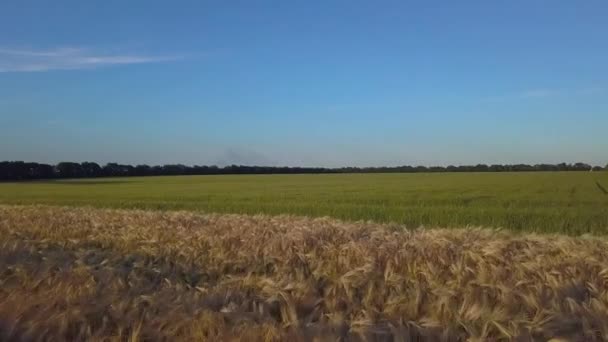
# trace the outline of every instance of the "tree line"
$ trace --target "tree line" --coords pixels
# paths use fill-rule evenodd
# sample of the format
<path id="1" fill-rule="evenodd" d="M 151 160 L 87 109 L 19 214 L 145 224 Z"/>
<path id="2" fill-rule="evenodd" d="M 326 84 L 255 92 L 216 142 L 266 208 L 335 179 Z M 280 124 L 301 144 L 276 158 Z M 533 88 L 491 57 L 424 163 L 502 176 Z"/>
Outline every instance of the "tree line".
<path id="1" fill-rule="evenodd" d="M 5 161 L 0 163 L 0 180 L 24 180 L 47 179 L 76 178 L 111 177 L 138 176 L 191 175 L 251 174 L 307 174 L 330 173 L 407 173 L 430 172 L 514 172 L 547 171 L 595 171 L 608 170 L 608 164 L 604 168 L 583 163 L 537 164 L 533 165 L 521 164 L 497 164 L 489 165 L 483 164 L 455 166 L 407 166 L 385 167 L 346 167 L 338 168 L 304 167 L 247 166 L 243 165 L 231 165 L 223 167 L 173 164 L 152 166 L 146 165 L 126 165 L 115 163 L 108 163 L 102 166 L 94 162 L 61 162 L 55 165 L 41 163 L 17 161 Z"/>

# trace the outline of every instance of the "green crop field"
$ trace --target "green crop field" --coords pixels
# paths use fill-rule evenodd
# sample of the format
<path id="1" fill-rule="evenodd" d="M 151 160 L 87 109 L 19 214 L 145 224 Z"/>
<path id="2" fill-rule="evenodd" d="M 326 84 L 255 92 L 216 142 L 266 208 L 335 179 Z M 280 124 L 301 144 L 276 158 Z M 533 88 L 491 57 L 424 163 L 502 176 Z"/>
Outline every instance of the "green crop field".
<path id="1" fill-rule="evenodd" d="M 602 234 L 608 232 L 608 172 L 549 172 L 525 173 L 516 173 L 358 174 L 284 175 L 244 175 L 114 178 L 8 183 L 0 183 L 0 204 L 19 204 L 82 205 L 96 207 L 198 210 L 208 212 L 287 214 L 314 216 L 328 216 L 348 220 L 366 220 L 401 223 L 411 227 L 456 227 L 471 226 L 500 227 L 515 230 L 577 234 L 589 233 Z"/>

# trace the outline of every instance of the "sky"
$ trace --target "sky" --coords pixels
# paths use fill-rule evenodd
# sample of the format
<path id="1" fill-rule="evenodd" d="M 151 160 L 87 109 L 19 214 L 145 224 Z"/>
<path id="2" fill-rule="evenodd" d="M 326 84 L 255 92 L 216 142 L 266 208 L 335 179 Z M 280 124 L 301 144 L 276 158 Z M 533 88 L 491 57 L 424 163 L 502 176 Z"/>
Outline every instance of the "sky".
<path id="1" fill-rule="evenodd" d="M 41 162 L 82 161 L 159 164 L 216 165 L 367 166 L 585 162 L 601 166 L 608 161 L 608 0 L 572 1 L 357 1 L 52 1 L 6 0 L 0 1 L 0 160 L 20 160 Z"/>

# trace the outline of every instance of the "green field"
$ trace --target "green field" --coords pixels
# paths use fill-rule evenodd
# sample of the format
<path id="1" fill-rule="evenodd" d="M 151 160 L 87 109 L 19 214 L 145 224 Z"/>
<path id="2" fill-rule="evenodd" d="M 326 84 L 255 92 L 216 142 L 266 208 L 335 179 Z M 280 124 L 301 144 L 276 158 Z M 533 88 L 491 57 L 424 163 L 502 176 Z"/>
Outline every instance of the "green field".
<path id="1" fill-rule="evenodd" d="M 340 219 L 403 223 L 410 227 L 427 226 L 455 227 L 470 226 L 500 227 L 518 230 L 575 234 L 590 233 L 603 234 L 608 231 L 608 172 L 538 172 L 534 173 L 439 173 L 417 174 L 334 174 L 312 175 L 244 175 L 113 178 L 11 183 L 0 183 L 0 203 L 14 204 L 88 205 L 97 207 L 198 210 L 209 212 L 288 214 L 315 216 L 332 216 Z"/>

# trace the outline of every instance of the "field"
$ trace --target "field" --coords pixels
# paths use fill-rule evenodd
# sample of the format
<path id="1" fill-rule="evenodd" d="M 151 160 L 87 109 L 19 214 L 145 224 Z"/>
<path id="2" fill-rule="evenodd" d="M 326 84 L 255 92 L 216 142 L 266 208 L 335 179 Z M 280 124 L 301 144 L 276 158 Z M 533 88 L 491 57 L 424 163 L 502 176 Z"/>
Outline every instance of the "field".
<path id="1" fill-rule="evenodd" d="M 33 340 L 154 341 L 158 340 L 247 341 L 608 341 L 608 172 L 571 172 L 567 173 L 359 174 L 158 177 L 45 181 L 0 184 L 0 340 Z"/>
<path id="2" fill-rule="evenodd" d="M 0 340 L 43 340 L 152 341 L 156 340 L 251 341 L 365 340 L 370 341 L 600 341 L 608 339 L 608 241 L 601 237 L 568 237 L 564 235 L 513 234 L 503 231 L 476 229 L 429 229 L 407 230 L 402 226 L 365 223 L 347 223 L 327 218 L 312 219 L 287 216 L 258 216 L 37 206 L 0 206 Z"/>
<path id="3" fill-rule="evenodd" d="M 604 234 L 608 227 L 608 172 L 540 172 L 536 173 L 453 173 L 431 174 L 356 174 L 195 176 L 72 180 L 22 183 L 0 183 L 0 203 L 13 204 L 83 205 L 99 207 L 154 209 L 181 209 L 208 212 L 253 214 L 291 214 L 314 217 L 329 216 L 348 221 L 367 220 L 383 223 L 390 222 L 403 224 L 410 228 L 419 226 L 460 227 L 474 226 L 507 228 L 511 230 L 541 232 L 554 232 L 575 235 L 586 233 Z"/>

